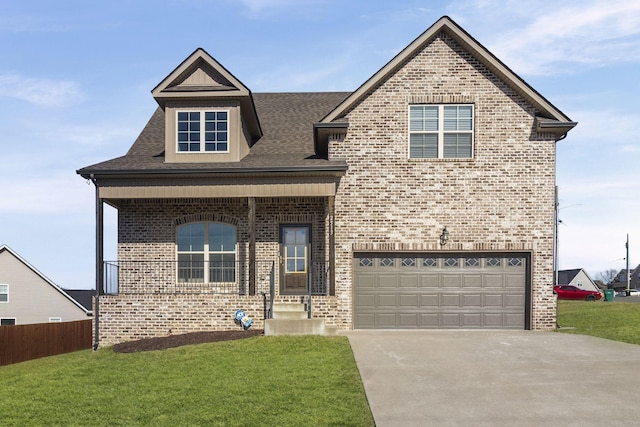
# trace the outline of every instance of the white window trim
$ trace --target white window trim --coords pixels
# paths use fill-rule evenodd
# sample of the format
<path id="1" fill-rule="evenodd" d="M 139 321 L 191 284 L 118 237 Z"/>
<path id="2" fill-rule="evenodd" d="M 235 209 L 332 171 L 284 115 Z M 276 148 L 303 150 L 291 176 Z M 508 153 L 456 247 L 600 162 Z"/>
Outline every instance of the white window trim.
<path id="1" fill-rule="evenodd" d="M 6 286 L 6 290 L 7 300 L 5 301 L 0 301 L 0 303 L 9 303 L 9 284 L 0 284 L 0 286 Z"/>
<path id="2" fill-rule="evenodd" d="M 451 161 L 470 160 L 474 158 L 475 140 L 475 127 L 476 123 L 475 116 L 475 108 L 474 104 L 465 103 L 457 104 L 452 103 L 450 104 L 445 103 L 443 104 L 410 104 L 407 112 L 408 116 L 408 134 L 407 155 L 409 159 L 432 160 L 447 160 Z M 438 107 L 438 131 L 411 131 L 411 106 L 434 106 Z M 472 123 L 471 130 L 467 131 L 463 130 L 449 131 L 444 130 L 444 106 L 467 106 L 471 107 L 471 117 Z M 411 146 L 410 139 L 412 133 L 419 134 L 438 134 L 438 155 L 436 158 L 422 157 L 411 157 Z M 452 133 L 459 134 L 463 133 L 471 135 L 471 157 L 444 157 L 444 135 Z"/>
<path id="3" fill-rule="evenodd" d="M 49 323 L 60 323 L 62 322 L 62 318 L 60 317 L 49 317 Z"/>
<path id="4" fill-rule="evenodd" d="M 230 145 L 231 111 L 227 109 L 177 109 L 175 112 L 175 150 L 177 154 L 226 154 L 230 153 Z M 205 121 L 204 117 L 207 112 L 227 112 L 227 151 L 205 151 Z M 178 118 L 179 114 L 184 112 L 189 113 L 200 112 L 200 151 L 179 151 L 179 145 L 178 136 L 179 132 L 178 127 Z"/>

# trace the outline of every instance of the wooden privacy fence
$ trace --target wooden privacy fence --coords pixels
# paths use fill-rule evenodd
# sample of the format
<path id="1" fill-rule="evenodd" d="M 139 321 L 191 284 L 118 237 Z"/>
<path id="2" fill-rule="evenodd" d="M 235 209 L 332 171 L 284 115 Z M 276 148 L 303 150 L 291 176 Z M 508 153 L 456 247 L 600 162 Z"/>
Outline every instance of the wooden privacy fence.
<path id="1" fill-rule="evenodd" d="M 43 357 L 66 353 L 84 349 L 92 348 L 92 321 L 88 319 L 79 321 L 56 323 L 49 323 L 7 326 L 0 327 L 0 366 L 7 365 Z"/>

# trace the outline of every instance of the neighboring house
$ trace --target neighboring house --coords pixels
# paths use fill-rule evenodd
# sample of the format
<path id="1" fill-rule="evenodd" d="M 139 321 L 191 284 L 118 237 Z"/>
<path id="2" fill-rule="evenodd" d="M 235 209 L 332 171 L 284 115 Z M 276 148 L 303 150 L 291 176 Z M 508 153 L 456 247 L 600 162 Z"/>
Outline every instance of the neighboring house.
<path id="1" fill-rule="evenodd" d="M 205 51 L 198 48 L 151 91 L 159 106 L 125 156 L 80 169 L 78 174 L 95 182 L 98 230 L 102 229 L 103 202 L 118 209 L 118 262 L 97 263 L 97 278 L 106 278 L 100 289 L 100 340 L 104 344 L 144 337 L 203 330 L 237 328 L 232 319 L 235 309 L 244 309 L 260 329 L 265 301 L 299 301 L 312 291 L 312 315 L 339 329 L 396 328 L 482 328 L 555 329 L 556 301 L 552 293 L 555 143 L 576 125 L 448 17 L 444 16 L 352 93 L 254 93 Z M 98 233 L 97 246 L 99 255 L 103 236 Z"/>
<path id="2" fill-rule="evenodd" d="M 598 291 L 602 290 L 598 286 L 589 276 L 585 270 L 581 269 L 572 269 L 570 270 L 564 270 L 558 271 L 558 285 L 569 285 L 577 287 L 584 290 Z"/>
<path id="3" fill-rule="evenodd" d="M 84 289 L 63 289 L 65 293 L 66 293 L 70 296 L 77 302 L 81 305 L 88 311 L 92 311 L 93 298 L 96 292 L 95 290 L 91 289 L 88 290 Z"/>
<path id="4" fill-rule="evenodd" d="M 618 292 L 627 288 L 627 270 L 622 268 L 609 285 Z M 630 289 L 640 289 L 640 264 L 636 268 L 631 270 L 629 278 L 629 285 Z"/>
<path id="5" fill-rule="evenodd" d="M 608 285 L 601 280 L 596 280 L 598 279 L 594 280 L 595 285 L 597 286 L 599 290 L 603 291 L 607 289 L 608 289 Z"/>
<path id="6" fill-rule="evenodd" d="M 6 245 L 0 245 L 0 325 L 16 325 L 84 320 L 92 313 L 80 304 Z"/>

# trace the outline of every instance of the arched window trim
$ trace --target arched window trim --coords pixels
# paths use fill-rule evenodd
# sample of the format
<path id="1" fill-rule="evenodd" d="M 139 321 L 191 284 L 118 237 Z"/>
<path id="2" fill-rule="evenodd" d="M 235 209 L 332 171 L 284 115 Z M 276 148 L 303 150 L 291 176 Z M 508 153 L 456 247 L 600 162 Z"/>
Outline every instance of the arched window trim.
<path id="1" fill-rule="evenodd" d="M 237 277 L 237 247 L 237 225 L 216 221 L 198 221 L 176 225 L 176 243 L 177 277 L 178 283 L 213 283 L 217 284 L 236 283 Z M 221 225 L 233 232 L 233 250 L 223 247 L 230 242 L 225 242 L 224 231 L 221 240 L 212 242 L 212 226 Z M 201 224 L 203 236 L 181 236 L 181 230 Z"/>

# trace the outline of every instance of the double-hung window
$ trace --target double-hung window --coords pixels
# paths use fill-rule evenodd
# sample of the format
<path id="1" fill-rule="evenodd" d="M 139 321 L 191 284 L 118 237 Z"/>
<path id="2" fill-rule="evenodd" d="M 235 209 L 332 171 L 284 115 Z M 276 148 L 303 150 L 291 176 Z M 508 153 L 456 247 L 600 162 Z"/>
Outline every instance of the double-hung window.
<path id="1" fill-rule="evenodd" d="M 236 279 L 236 227 L 223 223 L 210 222 L 206 223 L 196 223 L 179 226 L 177 232 L 178 282 L 183 283 L 234 283 Z"/>
<path id="2" fill-rule="evenodd" d="M 177 111 L 177 152 L 194 152 L 225 153 L 229 152 L 229 138 L 228 134 L 229 122 L 229 111 Z"/>
<path id="3" fill-rule="evenodd" d="M 473 140 L 474 118 L 472 105 L 411 105 L 409 115 L 409 158 L 471 158 L 473 151 Z"/>
<path id="4" fill-rule="evenodd" d="M 8 302 L 9 298 L 9 285 L 7 284 L 0 284 L 0 303 L 4 303 Z"/>

